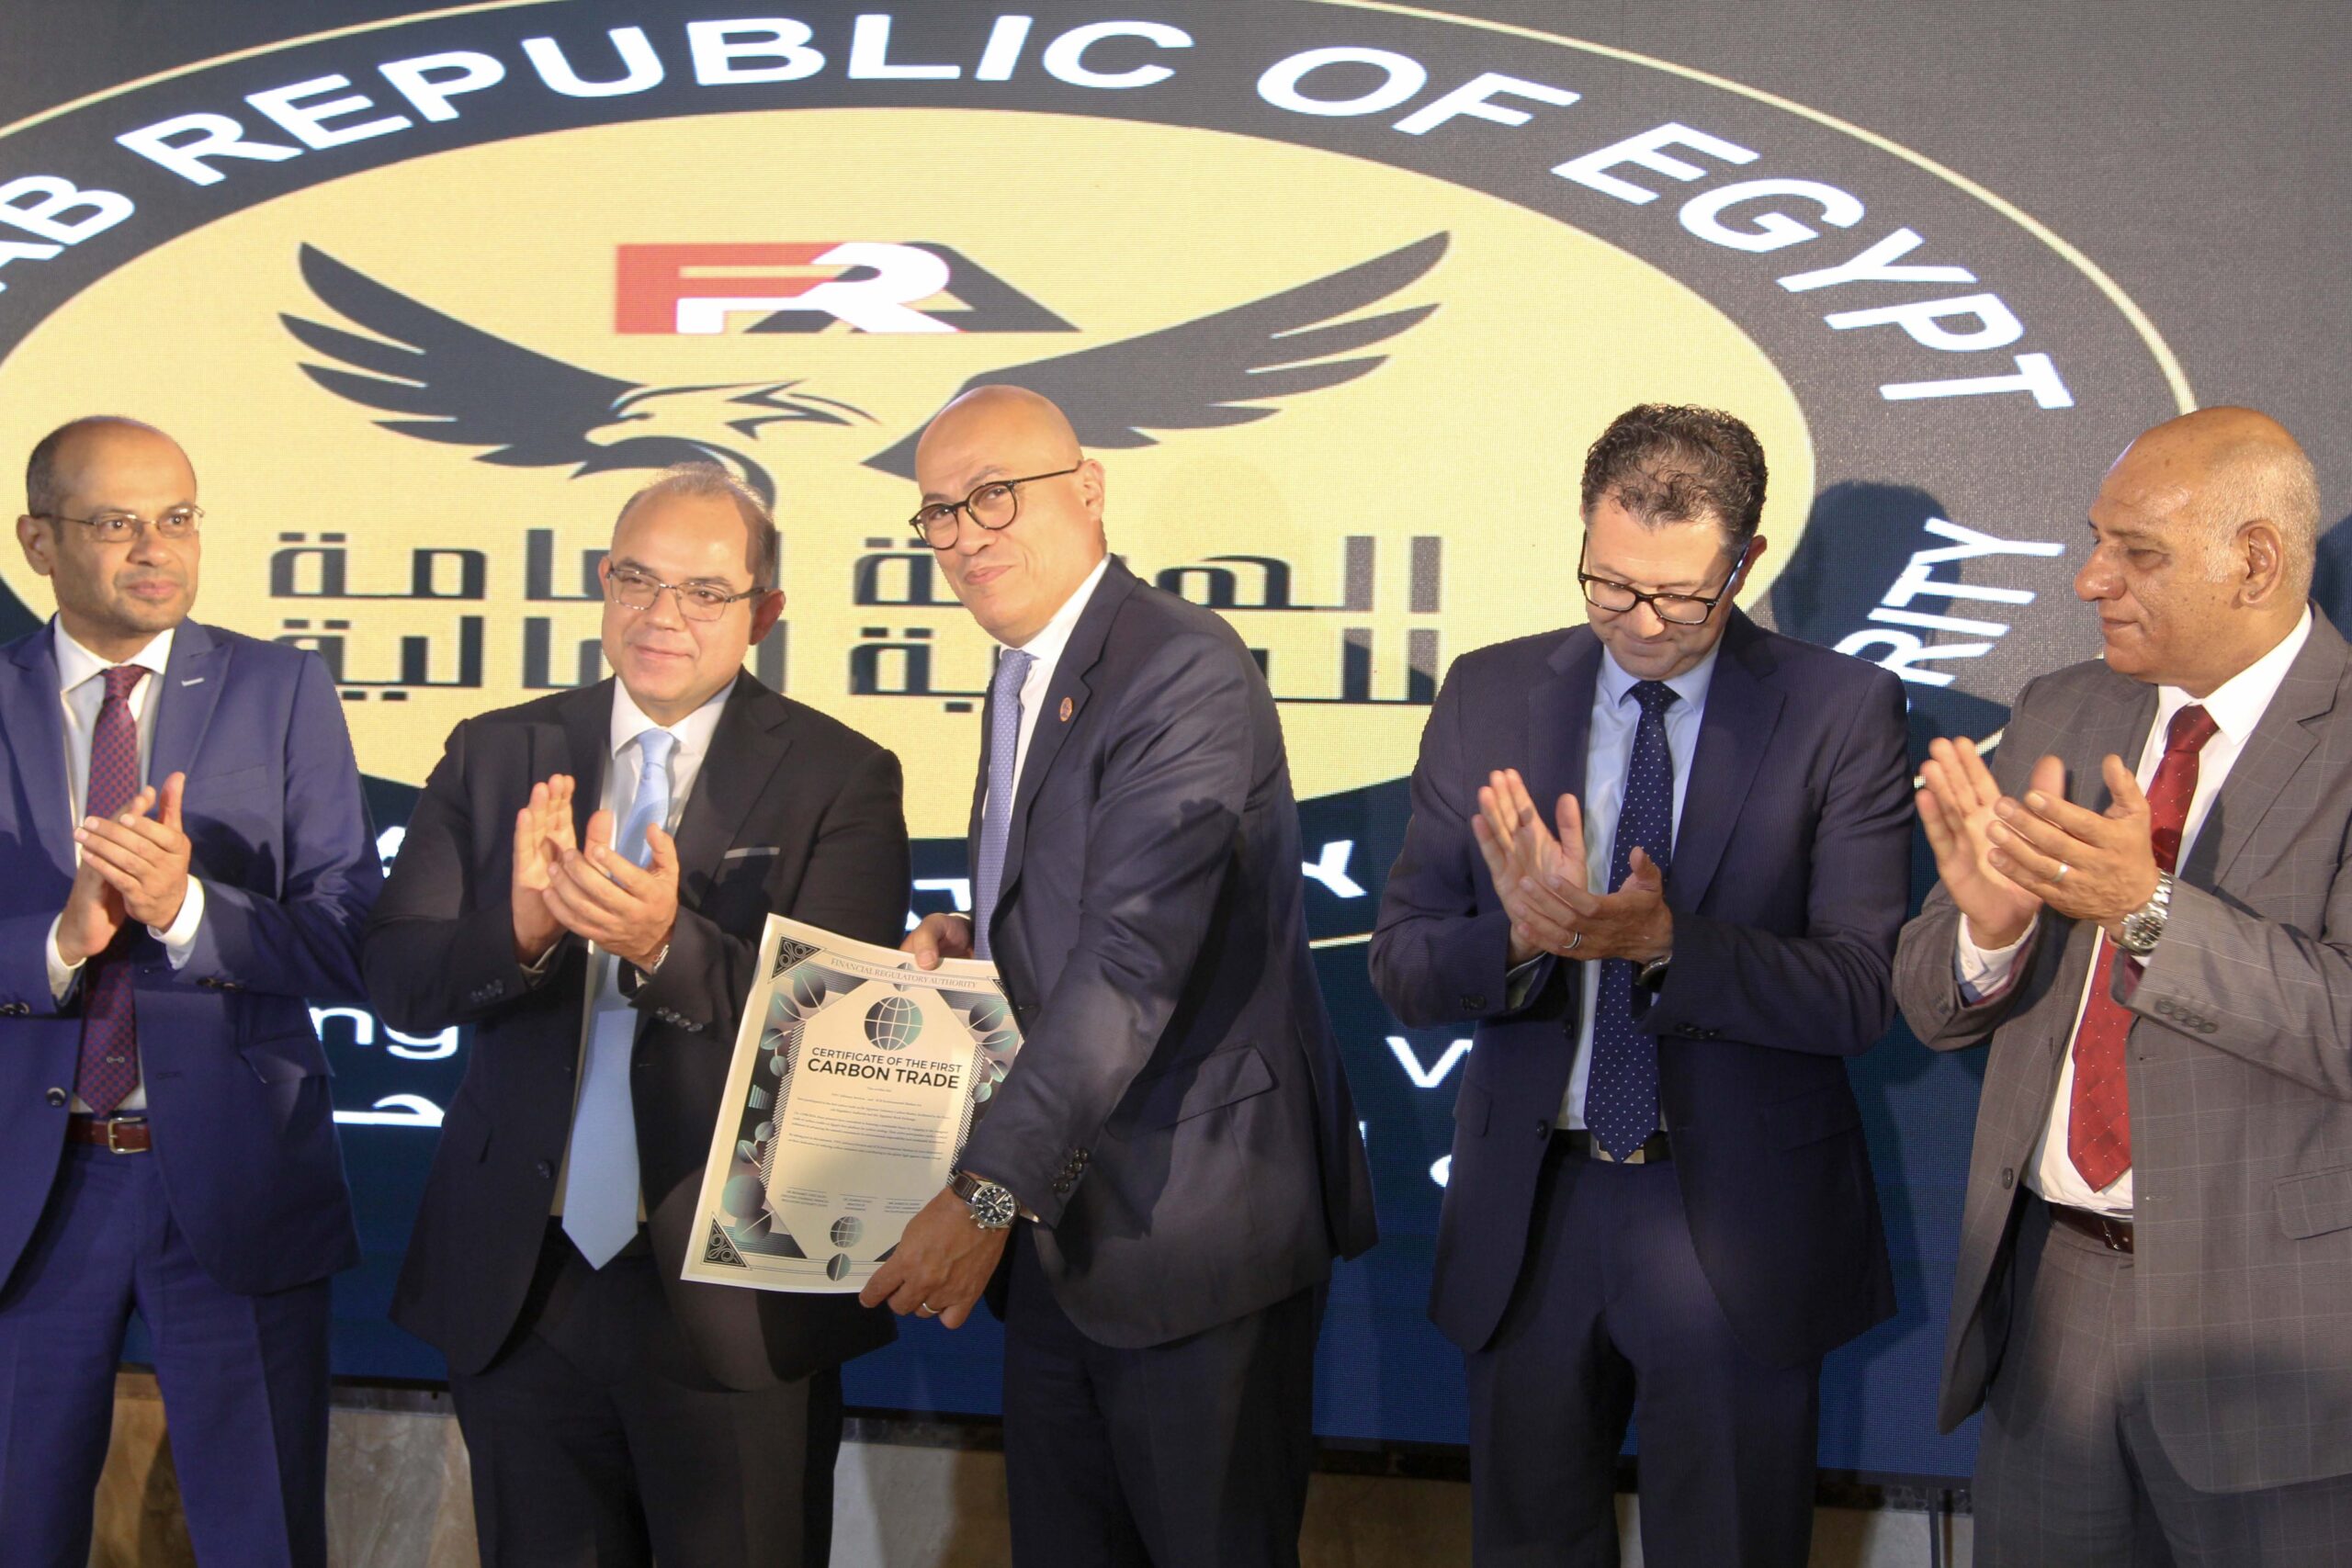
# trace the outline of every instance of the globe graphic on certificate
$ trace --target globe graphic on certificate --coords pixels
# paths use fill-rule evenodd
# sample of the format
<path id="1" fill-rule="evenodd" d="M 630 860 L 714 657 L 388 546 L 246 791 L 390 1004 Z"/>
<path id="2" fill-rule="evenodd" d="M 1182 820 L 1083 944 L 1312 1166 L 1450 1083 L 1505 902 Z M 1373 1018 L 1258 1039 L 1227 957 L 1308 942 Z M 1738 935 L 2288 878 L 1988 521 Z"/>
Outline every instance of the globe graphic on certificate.
<path id="1" fill-rule="evenodd" d="M 877 1000 L 865 1015 L 864 1025 L 868 1041 L 876 1049 L 886 1051 L 902 1050 L 911 1045 L 919 1036 L 922 1023 L 920 1012 L 911 998 L 892 994 Z"/>

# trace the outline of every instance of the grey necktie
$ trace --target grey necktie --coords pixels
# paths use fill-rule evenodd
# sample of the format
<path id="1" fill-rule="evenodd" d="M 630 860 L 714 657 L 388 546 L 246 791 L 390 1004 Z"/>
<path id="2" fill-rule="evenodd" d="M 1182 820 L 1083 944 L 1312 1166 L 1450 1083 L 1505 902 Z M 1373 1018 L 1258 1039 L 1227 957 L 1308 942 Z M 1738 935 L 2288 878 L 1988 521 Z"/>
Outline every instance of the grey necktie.
<path id="1" fill-rule="evenodd" d="M 1008 650 L 1001 656 L 990 687 L 987 798 L 982 819 L 974 902 L 975 952 L 982 960 L 991 957 L 990 927 L 1002 881 L 1016 782 L 1016 761 L 1021 718 L 1020 693 L 1035 660 L 1023 651 Z"/>

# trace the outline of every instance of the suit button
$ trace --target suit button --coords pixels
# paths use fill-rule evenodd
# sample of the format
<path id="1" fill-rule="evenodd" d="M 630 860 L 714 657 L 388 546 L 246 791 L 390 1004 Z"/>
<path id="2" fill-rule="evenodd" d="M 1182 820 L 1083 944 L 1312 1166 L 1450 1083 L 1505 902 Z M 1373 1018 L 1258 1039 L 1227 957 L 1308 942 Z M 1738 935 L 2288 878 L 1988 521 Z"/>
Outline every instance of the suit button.
<path id="1" fill-rule="evenodd" d="M 46 1090 L 44 1099 L 50 1107 L 63 1107 L 67 1105 L 69 1098 L 66 1089 L 53 1087 Z"/>
<path id="2" fill-rule="evenodd" d="M 1538 1118 L 1534 1124 L 1536 1136 L 1540 1139 L 1548 1139 L 1552 1132 L 1552 1125 L 1548 1119 Z"/>
<path id="3" fill-rule="evenodd" d="M 2198 1028 L 2199 1032 L 2210 1034 L 2217 1031 L 2218 1026 L 2215 1022 L 2209 1021 L 2203 1021 L 2199 1023 Z"/>
<path id="4" fill-rule="evenodd" d="M 541 1179 L 551 1179 L 555 1174 L 555 1168 L 552 1162 L 544 1159 L 537 1162 L 535 1167 L 536 1173 Z"/>
<path id="5" fill-rule="evenodd" d="M 2014 1188 L 2015 1173 L 2014 1168 L 2004 1168 L 2001 1176 L 2001 1186 L 2005 1191 Z"/>
<path id="6" fill-rule="evenodd" d="M 1469 994 L 1464 996 L 1461 999 L 1462 1006 L 1467 1010 L 1474 1011 L 1483 1010 L 1486 1005 L 1486 999 L 1482 995 Z"/>

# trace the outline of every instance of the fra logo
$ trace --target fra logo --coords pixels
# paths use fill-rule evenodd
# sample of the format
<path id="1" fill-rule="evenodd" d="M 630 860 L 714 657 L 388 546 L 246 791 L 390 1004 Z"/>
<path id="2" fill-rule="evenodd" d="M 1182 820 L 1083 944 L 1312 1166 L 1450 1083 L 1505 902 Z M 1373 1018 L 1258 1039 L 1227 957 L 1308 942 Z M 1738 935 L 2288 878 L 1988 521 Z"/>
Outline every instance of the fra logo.
<path id="1" fill-rule="evenodd" d="M 933 243 L 848 242 L 625 245 L 616 247 L 616 331 L 622 334 L 713 335 L 737 330 L 752 333 L 815 333 L 841 323 L 853 332 L 873 333 L 1041 333 L 1078 331 L 1076 327 L 948 245 Z"/>

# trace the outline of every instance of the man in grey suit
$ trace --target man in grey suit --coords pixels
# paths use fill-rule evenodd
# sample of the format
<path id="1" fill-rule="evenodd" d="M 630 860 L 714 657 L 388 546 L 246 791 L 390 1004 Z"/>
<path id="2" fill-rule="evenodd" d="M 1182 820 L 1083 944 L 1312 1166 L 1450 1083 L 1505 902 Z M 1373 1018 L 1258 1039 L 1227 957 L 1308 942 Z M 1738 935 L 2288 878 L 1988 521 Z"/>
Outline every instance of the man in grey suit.
<path id="1" fill-rule="evenodd" d="M 1313 1355 L 1331 1261 L 1372 1246 L 1374 1224 L 1363 1144 L 1306 943 L 1298 826 L 1281 729 L 1266 680 L 1238 635 L 1215 614 L 1144 584 L 1105 550 L 1103 473 L 1052 402 L 1019 387 L 986 387 L 960 395 L 924 432 L 915 459 L 923 499 L 913 522 L 977 623 L 1000 646 L 972 812 L 973 916 L 930 915 L 904 943 L 929 967 L 940 955 L 992 958 L 1025 1035 L 1021 1057 L 962 1152 L 955 1182 L 918 1215 L 863 1296 L 958 1326 L 984 1289 L 1005 1325 L 1004 1434 L 1015 1562 L 1216 1568 L 1295 1564 L 1311 1456 Z"/>
<path id="2" fill-rule="evenodd" d="M 2312 467 L 2287 432 L 2262 414 L 2224 407 L 2177 418 L 2140 436 L 2109 471 L 2089 513 L 2093 546 L 2075 589 L 2098 613 L 2106 657 L 2036 679 L 2022 691 L 1991 770 L 1966 741 L 1935 741 L 1918 803 L 1941 880 L 1898 949 L 1897 998 L 1919 1038 L 1939 1050 L 1991 1043 L 1968 1186 L 1941 1397 L 1944 1429 L 1985 1407 L 1974 1500 L 1978 1564 L 2335 1564 L 2352 1558 L 2352 649 L 2308 602 L 2319 508 Z"/>

